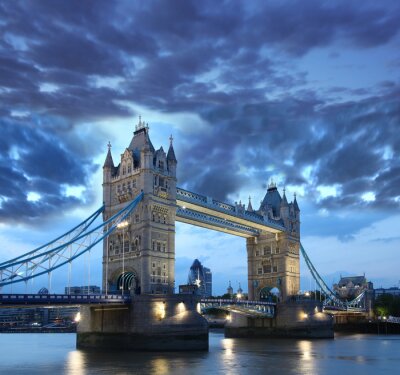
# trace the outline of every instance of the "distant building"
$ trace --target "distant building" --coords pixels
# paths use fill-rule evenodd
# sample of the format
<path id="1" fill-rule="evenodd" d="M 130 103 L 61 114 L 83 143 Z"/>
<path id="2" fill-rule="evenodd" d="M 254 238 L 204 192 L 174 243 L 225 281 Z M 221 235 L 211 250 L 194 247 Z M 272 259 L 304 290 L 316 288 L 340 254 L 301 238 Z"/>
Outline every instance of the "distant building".
<path id="1" fill-rule="evenodd" d="M 368 282 L 365 276 L 360 276 L 342 277 L 338 284 L 334 284 L 333 288 L 338 297 L 344 300 L 351 300 L 355 298 L 365 291 L 369 293 L 373 292 L 373 282 Z"/>
<path id="2" fill-rule="evenodd" d="M 395 296 L 400 296 L 400 288 L 398 287 L 392 287 L 390 288 L 378 288 L 374 290 L 375 294 L 375 299 L 382 295 L 389 294 Z"/>
<path id="3" fill-rule="evenodd" d="M 227 289 L 227 294 L 230 295 L 231 299 L 233 296 L 233 289 L 231 285 L 231 281 L 229 281 L 229 285 Z"/>
<path id="4" fill-rule="evenodd" d="M 86 286 L 81 286 L 65 287 L 65 294 L 75 295 L 84 294 L 100 294 L 101 292 L 100 287 L 98 286 L 92 285 Z"/>
<path id="5" fill-rule="evenodd" d="M 197 294 L 203 297 L 208 297 L 212 296 L 212 274 L 210 269 L 203 266 L 199 260 L 195 259 L 189 271 L 188 280 L 188 285 L 195 285 L 198 287 Z"/>

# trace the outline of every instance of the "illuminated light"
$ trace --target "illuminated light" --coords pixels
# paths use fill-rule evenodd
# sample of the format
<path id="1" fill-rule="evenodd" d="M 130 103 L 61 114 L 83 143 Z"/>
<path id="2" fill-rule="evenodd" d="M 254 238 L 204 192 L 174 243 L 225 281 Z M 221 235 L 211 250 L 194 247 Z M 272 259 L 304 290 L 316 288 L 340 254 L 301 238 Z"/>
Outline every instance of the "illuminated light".
<path id="1" fill-rule="evenodd" d="M 177 306 L 177 313 L 180 314 L 186 311 L 186 309 L 185 305 L 183 301 L 182 301 L 178 303 Z"/>
<path id="2" fill-rule="evenodd" d="M 164 319 L 166 314 L 165 309 L 165 301 L 163 302 L 156 303 L 156 316 L 158 320 L 160 320 Z"/>
<path id="3" fill-rule="evenodd" d="M 117 223 L 117 227 L 118 229 L 125 228 L 129 225 L 128 221 L 125 220 L 123 221 L 118 224 Z"/>
<path id="4" fill-rule="evenodd" d="M 186 206 L 181 206 L 183 207 L 181 208 L 185 210 L 186 208 Z"/>
<path id="5" fill-rule="evenodd" d="M 237 299 L 241 299 L 242 298 L 242 294 L 240 293 L 237 294 Z"/>
<path id="6" fill-rule="evenodd" d="M 308 314 L 307 313 L 303 313 L 303 318 L 306 319 L 308 318 Z"/>
<path id="7" fill-rule="evenodd" d="M 233 320 L 232 319 L 231 315 L 230 314 L 226 316 L 226 320 L 229 321 Z"/>
<path id="8" fill-rule="evenodd" d="M 383 316 L 382 319 L 385 320 L 388 318 L 385 316 Z"/>
<path id="9" fill-rule="evenodd" d="M 308 296 L 306 297 L 310 296 L 310 292 L 305 292 L 305 296 Z"/>
<path id="10" fill-rule="evenodd" d="M 81 319 L 81 315 L 80 312 L 78 312 L 75 317 L 74 320 L 77 324 Z"/>

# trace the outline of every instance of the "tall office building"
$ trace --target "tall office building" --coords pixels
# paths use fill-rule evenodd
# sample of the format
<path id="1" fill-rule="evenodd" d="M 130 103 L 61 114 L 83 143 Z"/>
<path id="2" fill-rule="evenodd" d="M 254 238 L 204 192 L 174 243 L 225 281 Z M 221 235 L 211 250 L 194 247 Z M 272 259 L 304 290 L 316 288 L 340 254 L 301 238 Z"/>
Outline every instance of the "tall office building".
<path id="1" fill-rule="evenodd" d="M 210 269 L 206 267 L 205 268 L 197 258 L 195 260 L 190 268 L 188 278 L 188 284 L 195 285 L 198 287 L 197 292 L 200 296 L 205 297 L 210 297 L 212 294 L 212 273 Z"/>

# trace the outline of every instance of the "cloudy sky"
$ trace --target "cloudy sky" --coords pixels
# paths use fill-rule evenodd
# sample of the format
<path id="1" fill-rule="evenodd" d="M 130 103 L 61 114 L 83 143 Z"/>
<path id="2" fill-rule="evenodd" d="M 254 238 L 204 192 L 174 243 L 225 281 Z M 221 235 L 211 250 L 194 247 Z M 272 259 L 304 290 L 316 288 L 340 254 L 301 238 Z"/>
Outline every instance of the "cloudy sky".
<path id="1" fill-rule="evenodd" d="M 67 230 L 101 205 L 101 168 L 110 140 L 115 161 L 128 145 L 139 114 L 149 123 L 151 137 L 155 147 L 168 146 L 168 137 L 172 132 L 177 157 L 179 186 L 227 201 L 247 201 L 249 195 L 257 208 L 266 191 L 266 184 L 272 177 L 290 198 L 296 191 L 302 215 L 302 242 L 317 268 L 329 284 L 341 275 L 364 274 L 378 286 L 392 286 L 399 282 L 400 166 L 400 4 L 397 0 L 373 1 L 218 1 L 40 1 L 0 1 L 0 220 L 1 260 L 25 252 Z M 214 272 L 215 293 L 222 293 L 230 279 L 235 289 L 240 283 L 247 288 L 245 242 L 241 239 L 178 223 L 176 257 L 177 284 L 185 282 L 190 264 L 196 256 Z M 92 256 L 92 282 L 100 284 L 100 252 L 99 248 Z M 303 264 L 303 288 L 308 287 L 307 272 Z M 55 279 L 59 288 L 65 284 L 65 274 Z M 77 274 L 73 280 L 75 284 L 86 283 Z M 85 267 L 83 260 L 74 267 L 79 270 Z"/>

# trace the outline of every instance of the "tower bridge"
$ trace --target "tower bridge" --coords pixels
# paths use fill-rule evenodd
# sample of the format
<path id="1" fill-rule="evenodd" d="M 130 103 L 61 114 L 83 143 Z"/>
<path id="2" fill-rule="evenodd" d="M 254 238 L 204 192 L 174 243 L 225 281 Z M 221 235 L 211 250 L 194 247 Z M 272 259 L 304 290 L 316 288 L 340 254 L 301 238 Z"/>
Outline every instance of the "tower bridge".
<path id="1" fill-rule="evenodd" d="M 177 187 L 176 171 L 178 163 L 173 146 L 172 136 L 167 153 L 162 147 L 156 150 L 150 139 L 148 126 L 140 118 L 129 145 L 120 155 L 119 163 L 115 165 L 109 144 L 103 168 L 103 206 L 87 219 L 65 234 L 43 246 L 0 264 L 0 287 L 30 280 L 38 276 L 47 274 L 51 283 L 51 273 L 57 268 L 68 265 L 69 271 L 73 261 L 91 250 L 98 243 L 103 243 L 102 274 L 104 298 L 82 296 L 82 321 L 79 326 L 78 346 L 85 347 L 113 346 L 137 349 L 205 349 L 208 345 L 208 325 L 197 311 L 200 300 L 194 295 L 175 295 L 175 225 L 177 221 L 242 237 L 246 242 L 249 299 L 252 303 L 223 302 L 234 318 L 229 328 L 230 335 L 251 333 L 255 335 L 263 334 L 331 337 L 333 322 L 322 313 L 322 303 L 294 301 L 300 287 L 300 253 L 325 296 L 341 310 L 359 307 L 361 297 L 353 305 L 340 302 L 319 275 L 300 243 L 300 211 L 296 198 L 289 203 L 285 193 L 281 196 L 275 184 L 271 182 L 259 208 L 253 209 L 250 199 L 247 208 L 241 202 L 231 204 Z M 16 296 L 11 294 L 1 299 L 0 304 L 79 303 L 79 296 L 72 300 L 61 296 L 40 300 L 33 295 Z M 279 289 L 281 304 L 269 304 L 263 300 L 273 288 Z M 130 307 L 125 309 L 95 309 L 90 306 L 98 303 L 106 305 L 122 303 Z M 104 221 L 99 225 L 93 224 L 100 214 Z M 203 305 L 216 303 L 203 300 Z M 123 297 L 113 299 L 117 294 Z"/>

